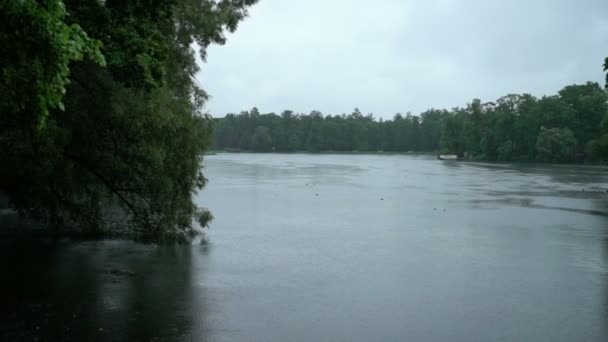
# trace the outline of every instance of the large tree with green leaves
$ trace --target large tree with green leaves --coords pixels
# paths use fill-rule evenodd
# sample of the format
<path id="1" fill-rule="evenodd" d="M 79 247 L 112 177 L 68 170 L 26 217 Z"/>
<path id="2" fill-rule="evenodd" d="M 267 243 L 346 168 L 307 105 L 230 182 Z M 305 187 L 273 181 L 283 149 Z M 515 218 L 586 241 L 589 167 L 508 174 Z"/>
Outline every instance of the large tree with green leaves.
<path id="1" fill-rule="evenodd" d="M 537 159 L 546 162 L 568 162 L 574 160 L 577 143 L 574 133 L 568 128 L 563 129 L 556 128 L 546 129 L 542 126 L 536 143 L 537 155 Z"/>
<path id="2" fill-rule="evenodd" d="M 99 65 L 105 65 L 104 57 L 101 52 L 101 42 L 92 38 L 76 23 L 70 24 L 66 22 L 67 13 L 64 4 L 60 1 L 15 1 L 5 0 L 0 5 L 0 66 L 1 70 L 0 89 L 2 96 L 0 103 L 0 126 L 1 132 L 5 137 L 8 129 L 24 128 L 36 133 L 41 131 L 50 112 L 54 110 L 64 110 L 63 96 L 69 83 L 70 63 L 80 61 L 87 58 Z"/>
<path id="3" fill-rule="evenodd" d="M 210 213 L 193 202 L 193 194 L 206 183 L 201 171 L 203 154 L 210 142 L 212 121 L 201 109 L 208 95 L 192 80 L 198 69 L 195 59 L 196 47 L 204 60 L 209 44 L 225 42 L 224 31 L 234 31 L 255 0 L 180 0 L 166 1 L 106 0 L 54 0 L 38 1 L 6 0 L 0 6 L 0 56 L 2 103 L 0 122 L 0 187 L 20 213 L 41 219 L 59 232 L 91 232 L 127 234 L 132 237 L 145 240 L 186 240 L 209 222 Z"/>

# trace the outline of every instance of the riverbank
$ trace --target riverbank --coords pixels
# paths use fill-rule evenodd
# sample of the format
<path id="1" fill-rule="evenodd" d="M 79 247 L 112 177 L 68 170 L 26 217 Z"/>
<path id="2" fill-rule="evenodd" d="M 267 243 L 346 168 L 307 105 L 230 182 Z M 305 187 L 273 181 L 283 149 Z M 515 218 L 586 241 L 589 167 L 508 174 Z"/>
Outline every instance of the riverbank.
<path id="1" fill-rule="evenodd" d="M 233 149 L 222 149 L 218 150 L 211 150 L 205 153 L 205 155 L 230 154 L 285 154 L 321 155 L 411 155 L 430 156 L 437 157 L 440 152 L 434 151 L 409 151 L 405 152 L 399 151 L 335 151 L 331 150 L 325 151 L 256 151 Z M 452 161 L 478 163 L 500 164 L 509 165 L 519 164 L 532 165 L 572 165 L 591 166 L 604 167 L 608 172 L 608 164 L 588 160 L 565 162 L 546 162 L 537 160 L 525 159 L 521 158 L 510 160 L 501 161 L 493 159 L 477 158 L 460 158 Z"/>
<path id="2" fill-rule="evenodd" d="M 325 151 L 255 151 L 243 150 L 230 149 L 226 150 L 212 150 L 206 153 L 206 155 L 214 155 L 222 153 L 233 153 L 240 154 L 238 153 L 247 154 L 247 153 L 258 154 L 268 153 L 275 154 L 299 154 L 322 155 L 425 155 L 436 156 L 438 152 L 430 151 L 410 151 L 406 152 L 392 151 L 335 151 L 331 150 Z"/>

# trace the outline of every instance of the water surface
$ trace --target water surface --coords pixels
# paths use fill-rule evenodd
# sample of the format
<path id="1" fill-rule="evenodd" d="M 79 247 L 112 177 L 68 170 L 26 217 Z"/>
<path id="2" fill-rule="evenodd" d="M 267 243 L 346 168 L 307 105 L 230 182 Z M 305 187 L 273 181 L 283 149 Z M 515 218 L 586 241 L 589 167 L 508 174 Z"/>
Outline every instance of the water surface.
<path id="1" fill-rule="evenodd" d="M 119 242 L 2 245 L 1 258 L 11 280 L 3 282 L 3 293 L 7 295 L 1 328 L 5 335 L 70 340 L 271 341 L 608 341 L 608 175 L 605 169 L 594 167 L 441 162 L 424 156 L 221 154 L 206 157 L 206 174 L 211 182 L 196 200 L 213 211 L 214 217 L 208 246 L 158 247 Z"/>

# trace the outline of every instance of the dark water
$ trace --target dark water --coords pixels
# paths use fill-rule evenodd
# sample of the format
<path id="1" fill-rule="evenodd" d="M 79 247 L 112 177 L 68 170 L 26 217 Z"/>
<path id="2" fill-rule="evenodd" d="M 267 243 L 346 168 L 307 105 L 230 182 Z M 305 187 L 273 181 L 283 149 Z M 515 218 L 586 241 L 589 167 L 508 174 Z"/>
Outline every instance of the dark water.
<path id="1" fill-rule="evenodd" d="M 336 155 L 265 155 L 223 154 L 206 158 L 206 173 L 211 182 L 198 199 L 215 213 L 208 246 L 166 247 L 142 246 L 124 242 L 99 242 L 51 244 L 3 244 L 0 254 L 4 274 L 1 336 L 7 339 L 42 340 L 279 341 L 608 341 L 608 194 L 607 169 L 572 166 L 525 166 L 440 162 L 428 157 Z"/>

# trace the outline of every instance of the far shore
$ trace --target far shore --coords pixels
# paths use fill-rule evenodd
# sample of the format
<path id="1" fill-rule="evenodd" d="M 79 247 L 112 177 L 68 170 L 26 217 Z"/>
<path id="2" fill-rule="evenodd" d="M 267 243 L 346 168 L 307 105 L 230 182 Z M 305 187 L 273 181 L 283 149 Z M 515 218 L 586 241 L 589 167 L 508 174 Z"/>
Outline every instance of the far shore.
<path id="1" fill-rule="evenodd" d="M 412 151 L 404 152 L 382 151 L 335 151 L 331 150 L 325 151 L 259 151 L 237 150 L 211 150 L 205 153 L 207 155 L 211 155 L 223 153 L 231 153 L 235 154 L 242 153 L 249 153 L 262 154 L 266 153 L 271 154 L 298 154 L 327 155 L 345 154 L 368 155 L 424 155 L 435 156 L 439 153 L 431 151 Z"/>
<path id="2" fill-rule="evenodd" d="M 205 155 L 229 154 L 292 154 L 327 155 L 407 155 L 430 156 L 437 157 L 440 153 L 436 151 L 411 151 L 405 152 L 383 151 L 303 151 L 259 151 L 237 150 L 210 150 L 205 153 Z M 588 161 L 588 160 L 581 162 L 574 161 L 570 162 L 544 162 L 536 160 L 520 159 L 505 161 L 482 159 L 478 159 L 474 158 L 470 159 L 463 158 L 456 160 L 445 160 L 445 162 L 454 162 L 501 164 L 505 165 L 520 164 L 553 165 L 576 165 L 585 166 L 608 167 L 608 165 L 600 163 Z"/>

